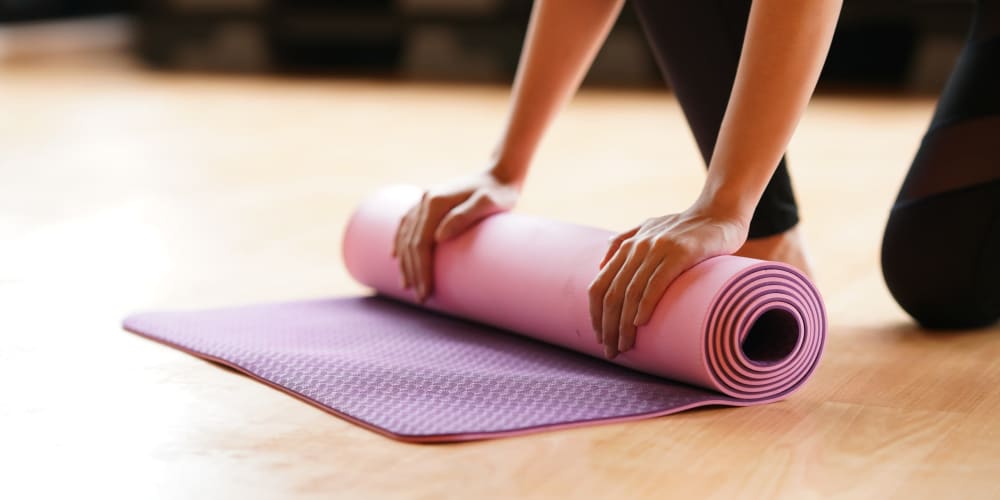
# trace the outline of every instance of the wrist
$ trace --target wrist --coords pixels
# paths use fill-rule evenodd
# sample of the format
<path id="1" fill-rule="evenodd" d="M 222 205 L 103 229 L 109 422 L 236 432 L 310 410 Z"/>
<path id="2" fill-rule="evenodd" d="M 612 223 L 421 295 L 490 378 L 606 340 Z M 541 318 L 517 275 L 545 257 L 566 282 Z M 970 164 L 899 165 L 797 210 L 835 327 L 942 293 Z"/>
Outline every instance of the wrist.
<path id="1" fill-rule="evenodd" d="M 708 215 L 714 218 L 733 222 L 748 228 L 761 195 L 756 195 L 750 190 L 740 186 L 724 185 L 714 185 L 710 183 L 706 183 L 705 187 L 692 206 L 690 210 Z"/>
<path id="2" fill-rule="evenodd" d="M 498 159 L 494 159 L 486 172 L 494 181 L 500 184 L 516 187 L 520 189 L 526 177 L 527 169 L 527 162 L 506 161 Z"/>

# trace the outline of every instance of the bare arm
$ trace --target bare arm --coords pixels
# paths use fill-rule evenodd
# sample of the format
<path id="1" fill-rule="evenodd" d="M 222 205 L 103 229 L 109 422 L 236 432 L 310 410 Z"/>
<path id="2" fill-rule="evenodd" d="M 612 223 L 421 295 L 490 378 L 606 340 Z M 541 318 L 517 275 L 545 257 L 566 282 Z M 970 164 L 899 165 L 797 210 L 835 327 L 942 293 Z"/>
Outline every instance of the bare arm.
<path id="1" fill-rule="evenodd" d="M 811 97 L 827 54 L 842 4 L 842 0 L 755 0 L 752 5 L 744 46 L 732 93 L 712 158 L 706 183 L 700 201 L 732 212 L 748 223 L 765 187 L 773 174 Z"/>
<path id="2" fill-rule="evenodd" d="M 534 6 L 512 93 L 512 102 L 506 128 L 494 154 L 494 173 L 501 179 L 522 182 L 532 158 L 544 133 L 556 115 L 576 91 L 618 16 L 625 0 L 537 0 Z"/>
<path id="3" fill-rule="evenodd" d="M 634 346 L 637 327 L 647 322 L 667 287 L 680 273 L 709 257 L 736 252 L 746 240 L 750 219 L 767 183 L 772 175 L 811 96 L 830 45 L 842 0 L 753 0 L 737 75 L 703 190 L 693 205 L 682 213 L 652 218 L 631 230 L 621 234 L 614 240 L 589 291 L 592 322 L 599 342 L 604 344 L 606 357 L 612 358 Z"/>
<path id="4" fill-rule="evenodd" d="M 512 93 L 511 109 L 506 127 L 493 155 L 488 170 L 426 192 L 420 203 L 404 216 L 397 231 L 393 254 L 399 259 L 403 286 L 414 290 L 419 301 L 425 300 L 433 289 L 433 248 L 435 243 L 457 236 L 482 218 L 511 208 L 517 200 L 532 158 L 545 131 L 558 112 L 574 94 L 620 12 L 624 0 L 536 0 Z"/>

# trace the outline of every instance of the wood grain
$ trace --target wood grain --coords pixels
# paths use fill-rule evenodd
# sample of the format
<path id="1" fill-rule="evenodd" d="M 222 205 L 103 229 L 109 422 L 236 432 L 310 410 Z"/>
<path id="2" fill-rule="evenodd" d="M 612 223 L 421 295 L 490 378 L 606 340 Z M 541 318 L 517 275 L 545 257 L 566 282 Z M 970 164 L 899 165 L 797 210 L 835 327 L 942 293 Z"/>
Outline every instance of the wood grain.
<path id="1" fill-rule="evenodd" d="M 482 167 L 505 116 L 505 88 L 357 80 L 232 77 L 154 73 L 114 56 L 28 62 L 0 67 L 0 329 L 1 498 L 262 498 L 463 498 L 560 497 L 733 498 L 788 497 L 997 498 L 1000 493 L 1000 329 L 932 334 L 915 328 L 889 297 L 879 275 L 877 255 L 888 208 L 932 111 L 934 100 L 926 97 L 820 96 L 815 99 L 791 147 L 790 158 L 816 272 L 831 315 L 831 339 L 822 365 L 805 389 L 786 402 L 755 408 L 698 410 L 666 418 L 467 444 L 430 446 L 400 444 L 363 430 L 242 377 L 118 330 L 121 317 L 136 309 L 214 306 L 364 293 L 343 270 L 338 242 L 350 209 L 367 193 L 386 183 L 431 183 Z M 685 208 L 699 187 L 703 167 L 676 101 L 667 93 L 588 89 L 575 100 L 547 139 L 530 179 L 520 211 L 615 229 L 625 229 L 647 217 Z"/>

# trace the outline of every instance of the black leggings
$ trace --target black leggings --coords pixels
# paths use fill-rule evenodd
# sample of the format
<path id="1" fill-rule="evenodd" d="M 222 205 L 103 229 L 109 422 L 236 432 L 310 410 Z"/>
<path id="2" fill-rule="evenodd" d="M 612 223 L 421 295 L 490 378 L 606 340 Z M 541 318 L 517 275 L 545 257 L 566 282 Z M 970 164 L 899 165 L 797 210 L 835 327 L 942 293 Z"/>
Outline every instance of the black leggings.
<path id="1" fill-rule="evenodd" d="M 1000 29 L 1000 0 L 979 0 L 969 40 L 943 93 L 932 122 L 891 213 L 883 241 L 882 265 L 885 282 L 897 302 L 915 319 L 926 327 L 955 328 L 986 326 L 1000 320 L 1000 153 Z M 709 163 L 735 77 L 750 9 L 750 0 L 632 0 L 657 61 L 679 101 L 704 158 Z M 765 191 L 751 221 L 750 239 L 782 233 L 798 224 L 797 209 L 786 164 L 783 158 Z"/>

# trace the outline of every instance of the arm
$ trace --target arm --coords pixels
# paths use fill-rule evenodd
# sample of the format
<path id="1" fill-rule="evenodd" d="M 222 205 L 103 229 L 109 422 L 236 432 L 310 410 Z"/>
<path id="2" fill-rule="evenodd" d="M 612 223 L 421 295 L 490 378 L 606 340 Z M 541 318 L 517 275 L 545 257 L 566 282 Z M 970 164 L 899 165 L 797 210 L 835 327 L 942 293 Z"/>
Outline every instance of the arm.
<path id="1" fill-rule="evenodd" d="M 748 224 L 756 205 L 782 156 L 811 97 L 827 54 L 842 4 L 841 0 L 755 0 L 752 5 L 744 48 L 730 100 L 709 169 L 709 174 L 698 202 L 731 212 Z"/>
<path id="2" fill-rule="evenodd" d="M 399 260 L 404 288 L 414 288 L 419 301 L 425 300 L 433 288 L 433 244 L 455 237 L 483 218 L 511 208 L 517 199 L 531 160 L 544 133 L 555 116 L 575 92 L 617 17 L 624 0 L 536 0 L 512 93 L 511 109 L 505 130 L 493 154 L 487 171 L 426 192 L 420 203 L 404 216 L 397 231 L 393 254 Z"/>
<path id="3" fill-rule="evenodd" d="M 544 133 L 556 115 L 576 91 L 619 14 L 625 0 L 537 0 L 534 6 L 512 93 L 511 110 L 505 130 L 493 156 L 493 171 L 499 178 L 522 183 L 531 160 Z"/>
<path id="4" fill-rule="evenodd" d="M 651 219 L 615 238 L 589 291 L 592 322 L 599 342 L 604 344 L 606 355 L 611 358 L 633 346 L 637 327 L 646 324 L 668 285 L 682 272 L 709 257 L 736 252 L 746 240 L 748 226 L 754 210 L 785 149 L 814 89 L 831 41 L 842 0 L 755 0 L 752 5 L 742 54 L 732 92 L 702 192 L 690 208 L 681 213 Z"/>

